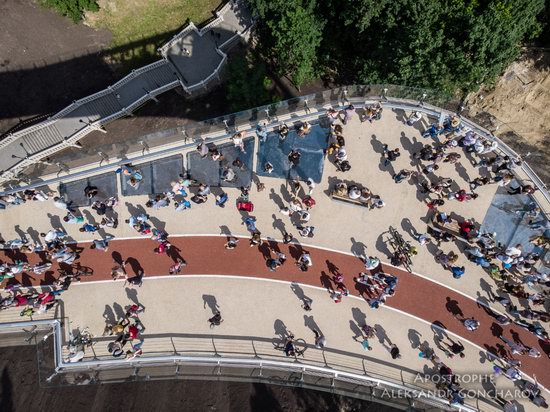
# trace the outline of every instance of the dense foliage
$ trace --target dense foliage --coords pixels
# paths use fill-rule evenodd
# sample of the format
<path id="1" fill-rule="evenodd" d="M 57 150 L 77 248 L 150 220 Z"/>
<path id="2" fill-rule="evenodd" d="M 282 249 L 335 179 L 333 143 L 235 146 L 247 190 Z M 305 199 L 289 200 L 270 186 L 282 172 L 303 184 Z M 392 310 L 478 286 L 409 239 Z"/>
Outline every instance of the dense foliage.
<path id="1" fill-rule="evenodd" d="M 482 83 L 491 81 L 503 71 L 508 64 L 518 56 L 522 42 L 539 35 L 541 30 L 540 17 L 544 9 L 544 0 L 284 0 L 248 0 L 257 17 L 261 51 L 277 69 L 278 73 L 286 75 L 298 85 L 320 74 L 330 75 L 334 80 L 344 83 L 392 83 L 433 88 L 453 92 L 457 90 L 474 90 Z"/>
<path id="2" fill-rule="evenodd" d="M 95 0 L 41 0 L 41 2 L 44 6 L 52 8 L 64 16 L 71 18 L 75 23 L 79 22 L 82 18 L 85 11 L 99 11 L 99 6 Z"/>
<path id="3" fill-rule="evenodd" d="M 231 60 L 228 66 L 227 99 L 230 105 L 231 111 L 238 111 L 262 105 L 270 101 L 270 95 L 268 89 L 272 84 L 267 76 L 265 64 L 256 60 L 250 53 L 249 55 L 236 57 Z"/>

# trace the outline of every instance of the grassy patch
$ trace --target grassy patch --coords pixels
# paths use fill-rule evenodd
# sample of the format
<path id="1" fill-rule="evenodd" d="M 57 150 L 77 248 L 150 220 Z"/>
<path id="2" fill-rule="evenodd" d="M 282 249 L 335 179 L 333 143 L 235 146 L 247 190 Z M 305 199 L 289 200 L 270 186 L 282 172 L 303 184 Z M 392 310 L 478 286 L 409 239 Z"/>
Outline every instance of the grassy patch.
<path id="1" fill-rule="evenodd" d="M 113 35 L 111 51 L 107 56 L 110 63 L 118 64 L 121 71 L 125 72 L 129 70 L 158 59 L 157 48 L 167 40 L 189 20 L 197 24 L 212 16 L 211 11 L 219 5 L 222 0 L 99 0 L 100 10 L 96 13 L 88 13 L 85 20 L 91 27 L 108 29 Z"/>

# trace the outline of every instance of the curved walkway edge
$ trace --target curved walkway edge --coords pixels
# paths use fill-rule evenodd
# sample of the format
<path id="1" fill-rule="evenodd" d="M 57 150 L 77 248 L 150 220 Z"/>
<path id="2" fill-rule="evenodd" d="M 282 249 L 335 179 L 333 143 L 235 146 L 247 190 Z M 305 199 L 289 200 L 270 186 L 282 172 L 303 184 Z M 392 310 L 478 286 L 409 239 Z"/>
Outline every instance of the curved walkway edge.
<path id="1" fill-rule="evenodd" d="M 328 291 L 334 287 L 331 277 L 337 271 L 344 274 L 346 285 L 352 295 L 368 299 L 368 292 L 352 279 L 364 269 L 362 262 L 357 258 L 348 254 L 297 244 L 284 245 L 271 239 L 254 248 L 248 247 L 248 242 L 243 238 L 235 250 L 224 249 L 225 237 L 217 236 L 200 236 L 176 237 L 172 238 L 172 256 L 156 255 L 153 250 L 156 244 L 149 239 L 115 240 L 110 243 L 110 250 L 106 252 L 85 248 L 81 254 L 80 264 L 94 268 L 94 275 L 82 281 L 109 280 L 114 256 L 128 261 L 127 269 L 130 276 L 141 271 L 145 272 L 145 277 L 156 276 L 168 276 L 168 269 L 177 255 L 184 257 L 188 263 L 181 274 L 212 274 L 262 278 L 293 282 L 324 288 Z M 537 359 L 522 357 L 522 372 L 535 376 L 546 389 L 550 386 L 550 376 L 547 372 L 550 360 L 546 355 L 550 354 L 550 345 L 538 339 L 518 326 L 499 326 L 485 306 L 464 295 L 430 280 L 388 265 L 383 265 L 383 271 L 397 276 L 399 280 L 395 296 L 388 299 L 387 306 L 428 322 L 436 327 L 445 329 L 498 356 L 503 350 L 499 335 L 504 334 L 518 339 L 527 346 L 542 350 L 543 356 Z M 20 279 L 11 279 L 12 283 L 28 286 L 48 286 L 55 280 L 54 271 L 49 271 L 42 278 L 25 274 Z M 264 262 L 270 248 L 287 253 L 288 261 L 275 272 L 270 272 Z M 299 257 L 303 250 L 308 250 L 314 265 L 306 272 L 301 272 L 292 262 Z M 474 332 L 468 332 L 454 314 L 463 317 L 475 317 L 482 325 Z M 22 258 L 26 259 L 28 255 L 8 253 L 10 259 Z M 38 263 L 37 256 L 29 255 L 29 263 Z M 486 353 L 480 353 L 481 359 L 486 358 Z M 376 310 L 371 310 L 371 316 L 376 316 Z"/>

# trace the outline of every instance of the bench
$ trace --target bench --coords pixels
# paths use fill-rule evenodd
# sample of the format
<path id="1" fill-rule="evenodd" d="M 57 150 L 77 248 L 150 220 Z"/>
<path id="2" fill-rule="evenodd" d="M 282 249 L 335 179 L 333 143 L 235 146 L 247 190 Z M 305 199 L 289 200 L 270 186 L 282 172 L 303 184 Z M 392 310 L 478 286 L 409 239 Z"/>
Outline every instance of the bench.
<path id="1" fill-rule="evenodd" d="M 332 199 L 348 203 L 364 207 L 369 207 L 369 203 L 367 202 L 360 201 L 359 199 L 352 199 L 347 196 L 338 195 L 334 191 L 330 194 Z"/>
<path id="2" fill-rule="evenodd" d="M 443 224 L 437 221 L 437 214 L 434 214 L 430 221 L 430 226 L 435 230 L 441 232 L 445 232 L 451 234 L 455 238 L 469 244 L 472 244 L 472 240 L 466 238 L 461 234 L 460 229 L 459 223 L 455 220 L 449 223 Z"/>

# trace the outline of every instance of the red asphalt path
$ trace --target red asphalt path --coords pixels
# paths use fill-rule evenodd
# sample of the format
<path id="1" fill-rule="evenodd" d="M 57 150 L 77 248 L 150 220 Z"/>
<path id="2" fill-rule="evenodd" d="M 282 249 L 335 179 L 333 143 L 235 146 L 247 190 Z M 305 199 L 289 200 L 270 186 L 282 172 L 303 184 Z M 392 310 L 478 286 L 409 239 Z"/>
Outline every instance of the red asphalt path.
<path id="1" fill-rule="evenodd" d="M 537 359 L 521 355 L 522 371 L 532 376 L 536 374 L 538 381 L 548 389 L 550 385 L 550 358 L 550 346 L 519 326 L 499 326 L 489 314 L 475 301 L 439 284 L 390 266 L 383 266 L 384 272 L 396 275 L 399 279 L 395 296 L 388 299 L 386 305 L 422 319 L 430 323 L 435 323 L 491 352 L 498 353 L 503 350 L 503 342 L 494 335 L 503 329 L 506 337 L 520 339 L 523 344 L 539 349 L 543 355 Z M 356 285 L 352 278 L 364 269 L 362 262 L 353 256 L 311 247 L 304 247 L 312 256 L 313 266 L 306 272 L 302 272 L 293 263 L 300 255 L 303 248 L 299 245 L 287 245 L 270 242 L 273 247 L 277 247 L 287 255 L 288 261 L 274 273 L 267 269 L 263 255 L 267 250 L 267 241 L 260 247 L 249 247 L 247 239 L 242 239 L 235 250 L 227 250 L 223 247 L 226 237 L 208 236 L 170 237 L 171 243 L 188 262 L 181 274 L 204 274 L 227 275 L 273 279 L 322 287 L 331 287 L 332 270 L 338 269 L 345 277 L 345 283 L 351 294 L 368 298 L 360 284 Z M 82 281 L 108 280 L 113 263 L 112 255 L 119 254 L 122 259 L 128 259 L 127 272 L 131 276 L 142 268 L 146 277 L 168 276 L 168 269 L 173 263 L 172 257 L 155 254 L 153 250 L 159 243 L 148 239 L 110 241 L 109 252 L 89 249 L 89 243 L 83 243 L 84 250 L 79 260 L 81 264 L 95 269 L 93 276 L 83 277 Z M 56 263 L 52 270 L 41 276 L 22 274 L 4 284 L 21 284 L 25 286 L 49 285 L 58 276 Z M 469 332 L 448 309 L 462 312 L 464 317 L 474 316 L 482 324 L 477 331 Z M 40 259 L 35 255 L 14 254 L 9 252 L 0 257 L 4 260 L 11 261 L 16 257 L 36 264 Z M 405 317 L 404 324 L 396 327 L 392 333 L 408 333 Z M 376 310 L 372 309 L 367 314 L 368 323 L 376 323 Z M 467 275 L 456 282 L 468 282 Z M 480 360 L 485 357 L 480 353 Z"/>

